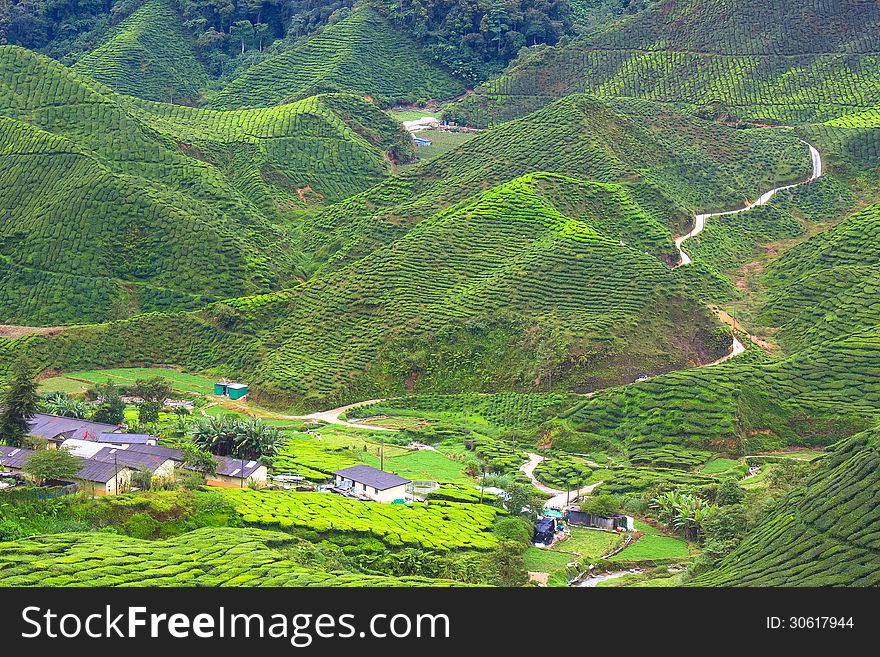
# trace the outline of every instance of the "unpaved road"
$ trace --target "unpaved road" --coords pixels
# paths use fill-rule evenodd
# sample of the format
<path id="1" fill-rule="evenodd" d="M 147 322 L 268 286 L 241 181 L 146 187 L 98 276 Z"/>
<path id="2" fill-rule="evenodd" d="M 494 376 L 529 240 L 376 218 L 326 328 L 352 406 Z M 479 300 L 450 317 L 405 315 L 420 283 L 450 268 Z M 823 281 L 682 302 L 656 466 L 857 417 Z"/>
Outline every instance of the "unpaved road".
<path id="1" fill-rule="evenodd" d="M 545 458 L 535 453 L 527 453 L 530 460 L 519 468 L 529 478 L 533 485 L 541 491 L 552 496 L 545 504 L 546 508 L 560 509 L 564 508 L 566 504 L 576 501 L 579 497 L 584 496 L 589 494 L 603 482 L 598 482 L 570 492 L 558 490 L 544 485 L 537 480 L 534 476 L 534 470 L 540 462 Z"/>
<path id="2" fill-rule="evenodd" d="M 823 165 L 819 151 L 809 143 L 804 142 L 810 150 L 812 161 L 812 172 L 809 178 L 803 181 L 772 189 L 762 195 L 758 200 L 739 209 L 722 212 L 699 214 L 695 215 L 695 221 L 694 228 L 688 233 L 676 239 L 675 244 L 680 256 L 679 266 L 691 264 L 692 260 L 682 248 L 683 242 L 699 234 L 704 230 L 707 220 L 713 217 L 731 215 L 749 211 L 756 207 L 767 204 L 776 193 L 793 188 L 812 181 L 822 176 L 823 172 Z"/>
<path id="3" fill-rule="evenodd" d="M 385 427 L 361 424 L 347 421 L 340 419 L 340 416 L 348 410 L 376 403 L 383 400 L 367 400 L 325 411 L 304 415 L 295 416 L 289 415 L 279 416 L 283 419 L 305 420 L 318 421 L 346 427 L 379 431 L 396 431 L 396 429 Z"/>
<path id="4" fill-rule="evenodd" d="M 802 142 L 809 147 L 812 161 L 812 172 L 806 180 L 772 189 L 760 196 L 758 200 L 740 209 L 722 212 L 699 214 L 695 215 L 694 228 L 688 233 L 675 240 L 675 245 L 679 253 L 680 259 L 678 266 L 683 266 L 691 264 L 692 260 L 681 246 L 686 240 L 699 234 L 704 230 L 707 220 L 713 217 L 731 215 L 750 211 L 755 208 L 766 204 L 778 193 L 810 182 L 822 176 L 823 172 L 823 166 L 821 155 L 817 149 L 807 142 Z M 710 366 L 722 363 L 745 351 L 745 347 L 739 339 L 734 334 L 732 349 L 729 354 L 705 366 Z M 720 309 L 712 308 L 716 315 L 723 321 L 725 320 Z M 763 347 L 762 341 L 756 340 L 743 330 L 750 340 Z M 734 321 L 733 328 L 741 329 Z"/>

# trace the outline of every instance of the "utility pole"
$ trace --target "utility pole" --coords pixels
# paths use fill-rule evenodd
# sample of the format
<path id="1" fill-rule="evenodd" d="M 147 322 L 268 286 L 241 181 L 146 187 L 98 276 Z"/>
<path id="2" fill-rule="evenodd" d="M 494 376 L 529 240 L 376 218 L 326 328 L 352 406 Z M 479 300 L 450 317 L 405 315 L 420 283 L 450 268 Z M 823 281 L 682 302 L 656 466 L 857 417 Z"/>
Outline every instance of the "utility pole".
<path id="1" fill-rule="evenodd" d="M 115 473 L 114 480 L 115 494 L 118 495 L 119 491 L 119 487 L 118 476 L 119 472 L 118 469 L 118 461 L 116 452 L 114 450 L 114 465 Z"/>
<path id="2" fill-rule="evenodd" d="M 384 436 L 380 438 L 380 470 L 384 471 Z"/>
<path id="3" fill-rule="evenodd" d="M 485 464 L 481 464 L 481 470 L 482 474 L 481 481 L 480 494 L 479 503 L 482 504 L 483 500 L 485 481 L 486 468 Z"/>

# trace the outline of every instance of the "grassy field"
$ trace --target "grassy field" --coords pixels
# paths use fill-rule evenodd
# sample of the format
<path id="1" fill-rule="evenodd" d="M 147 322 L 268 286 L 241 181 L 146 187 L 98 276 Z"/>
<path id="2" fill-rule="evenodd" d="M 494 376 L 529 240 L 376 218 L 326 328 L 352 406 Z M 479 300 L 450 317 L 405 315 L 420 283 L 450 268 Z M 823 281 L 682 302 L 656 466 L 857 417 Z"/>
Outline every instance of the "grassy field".
<path id="1" fill-rule="evenodd" d="M 108 381 L 121 386 L 132 386 L 137 379 L 146 379 L 157 377 L 165 379 L 176 393 L 183 395 L 191 394 L 200 395 L 213 395 L 214 378 L 182 372 L 166 368 L 110 368 L 110 369 L 74 371 L 63 375 L 47 378 L 40 381 L 40 392 L 62 391 L 71 394 L 79 394 L 95 384 L 102 384 Z"/>
<path id="2" fill-rule="evenodd" d="M 418 164 L 427 162 L 473 139 L 476 135 L 470 132 L 450 132 L 434 130 L 427 130 L 413 133 L 413 137 L 419 137 L 432 140 L 432 144 L 428 146 L 417 146 L 416 151 L 417 161 L 403 165 L 400 169 L 405 170 Z"/>
<path id="3" fill-rule="evenodd" d="M 621 552 L 611 557 L 609 561 L 618 562 L 636 562 L 687 558 L 690 554 L 687 543 L 679 539 L 667 536 L 645 535 Z"/>
<path id="4" fill-rule="evenodd" d="M 701 471 L 706 474 L 719 474 L 741 465 L 738 460 L 726 458 L 717 458 L 708 462 L 702 467 Z"/>

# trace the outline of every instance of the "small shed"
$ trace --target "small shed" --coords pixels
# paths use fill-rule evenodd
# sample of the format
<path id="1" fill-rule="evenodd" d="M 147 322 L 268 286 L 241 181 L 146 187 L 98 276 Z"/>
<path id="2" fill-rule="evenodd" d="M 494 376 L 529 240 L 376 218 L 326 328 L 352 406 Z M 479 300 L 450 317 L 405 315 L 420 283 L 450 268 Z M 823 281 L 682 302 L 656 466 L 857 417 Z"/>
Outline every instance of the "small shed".
<path id="1" fill-rule="evenodd" d="M 433 144 L 432 140 L 427 138 L 421 137 L 414 137 L 413 140 L 416 146 L 421 147 L 430 146 Z"/>
<path id="2" fill-rule="evenodd" d="M 220 396 L 226 396 L 227 392 L 227 383 L 223 382 L 215 382 L 214 387 L 214 394 Z"/>
<path id="3" fill-rule="evenodd" d="M 405 500 L 407 486 L 411 484 L 411 480 L 365 465 L 357 465 L 335 471 L 336 486 L 348 488 L 354 493 L 378 502 L 387 503 L 392 503 L 397 500 Z"/>
<path id="4" fill-rule="evenodd" d="M 606 516 L 586 513 L 574 508 L 569 507 L 566 511 L 566 518 L 569 525 L 589 527 L 609 531 L 629 531 L 633 529 L 634 522 L 632 517 L 621 514 L 617 514 Z"/>
<path id="5" fill-rule="evenodd" d="M 227 386 L 227 392 L 229 399 L 234 400 L 240 399 L 247 395 L 249 390 L 247 384 L 235 383 L 229 383 Z"/>

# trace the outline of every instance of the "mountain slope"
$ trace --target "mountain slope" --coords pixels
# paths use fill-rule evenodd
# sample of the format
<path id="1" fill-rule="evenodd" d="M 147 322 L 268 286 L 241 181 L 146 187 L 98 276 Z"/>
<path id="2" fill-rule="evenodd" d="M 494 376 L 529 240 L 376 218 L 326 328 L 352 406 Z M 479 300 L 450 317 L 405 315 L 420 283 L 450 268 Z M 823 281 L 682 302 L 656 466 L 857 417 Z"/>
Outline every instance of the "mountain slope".
<path id="1" fill-rule="evenodd" d="M 51 60 L 15 47 L 0 48 L 0 114 L 3 118 L 0 166 L 0 262 L 4 285 L 0 321 L 12 323 L 63 324 L 119 318 L 141 310 L 194 307 L 213 299 L 287 288 L 301 271 L 297 249 L 278 223 L 293 210 L 354 194 L 383 179 L 389 171 L 388 151 L 405 155 L 412 146 L 398 125 L 379 110 L 355 98 L 324 97 L 271 109 L 224 113 L 151 103 L 115 94 Z"/>
<path id="2" fill-rule="evenodd" d="M 807 147 L 790 132 L 773 130 L 738 130 L 677 112 L 668 106 L 638 101 L 601 101 L 586 95 L 573 95 L 554 102 L 532 115 L 486 131 L 451 151 L 326 210 L 306 222 L 301 240 L 311 251 L 324 253 L 332 266 L 359 258 L 440 209 L 449 207 L 492 186 L 538 171 L 556 173 L 586 181 L 623 183 L 642 206 L 651 207 L 669 235 L 663 244 L 656 241 L 650 251 L 670 262 L 677 256 L 670 237 L 688 231 L 694 209 L 728 209 L 782 181 L 802 180 L 808 173 L 810 164 Z"/>
<path id="3" fill-rule="evenodd" d="M 89 76 L 121 93 L 152 100 L 197 99 L 201 90 L 208 83 L 208 74 L 189 45 L 192 36 L 183 29 L 182 19 L 161 0 L 150 0 L 115 27 L 99 46 L 79 59 L 73 67 L 75 71 Z"/>
<path id="4" fill-rule="evenodd" d="M 789 123 L 821 121 L 848 114 L 859 108 L 876 107 L 880 101 L 880 40 L 877 28 L 880 23 L 880 9 L 876 3 L 853 0 L 829 3 L 791 3 L 774 0 L 670 0 L 623 20 L 606 29 L 563 46 L 530 51 L 511 65 L 504 75 L 484 85 L 447 113 L 452 119 L 477 125 L 485 125 L 523 115 L 564 94 L 587 91 L 602 97 L 624 96 L 697 105 L 713 115 Z"/>
<path id="5" fill-rule="evenodd" d="M 289 50 L 253 66 L 229 84 L 211 100 L 210 106 L 219 109 L 250 107 L 265 107 L 321 93 L 342 91 L 372 96 L 383 102 L 428 99 L 446 99 L 463 92 L 463 85 L 428 61 L 413 41 L 393 30 L 380 16 L 370 9 L 360 8 Z"/>
<path id="6" fill-rule="evenodd" d="M 694 577 L 688 584 L 699 586 L 876 586 L 880 583 L 880 509 L 877 504 L 877 492 L 880 488 L 880 430 L 872 429 L 834 446 L 818 463 L 818 468 L 804 485 L 798 487 L 744 539 L 738 547 L 715 567 Z"/>

